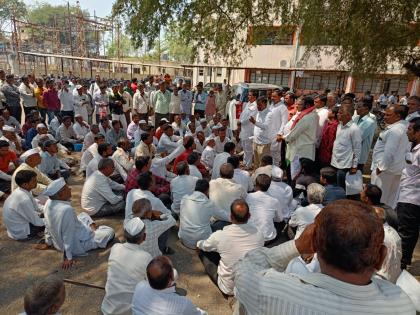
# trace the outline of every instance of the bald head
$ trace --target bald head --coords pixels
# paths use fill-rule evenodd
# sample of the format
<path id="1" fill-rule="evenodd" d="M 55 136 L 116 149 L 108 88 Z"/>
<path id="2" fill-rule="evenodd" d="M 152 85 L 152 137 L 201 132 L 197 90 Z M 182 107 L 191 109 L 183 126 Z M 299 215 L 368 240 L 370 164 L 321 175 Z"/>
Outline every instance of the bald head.
<path id="1" fill-rule="evenodd" d="M 225 163 L 221 165 L 220 170 L 220 174 L 221 178 L 232 179 L 234 174 L 234 169 L 231 163 Z"/>
<path id="2" fill-rule="evenodd" d="M 231 217 L 232 223 L 237 224 L 242 224 L 247 223 L 248 220 L 250 216 L 249 209 L 249 207 L 245 200 L 241 199 L 236 199 L 231 205 Z"/>
<path id="3" fill-rule="evenodd" d="M 174 277 L 173 269 L 171 260 L 165 256 L 158 256 L 153 259 L 147 266 L 147 276 L 150 286 L 154 289 L 158 290 L 162 290 L 170 286 L 172 281 Z"/>

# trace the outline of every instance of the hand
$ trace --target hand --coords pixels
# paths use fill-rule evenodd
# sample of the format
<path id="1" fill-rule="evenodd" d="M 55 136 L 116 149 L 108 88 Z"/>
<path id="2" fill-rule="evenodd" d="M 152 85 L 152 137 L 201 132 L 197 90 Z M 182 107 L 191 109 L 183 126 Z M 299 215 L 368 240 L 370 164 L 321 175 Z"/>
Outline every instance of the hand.
<path id="1" fill-rule="evenodd" d="M 97 230 L 97 226 L 95 222 L 91 223 L 93 224 L 89 224 L 91 225 L 89 226 L 92 231 L 96 231 Z"/>
<path id="2" fill-rule="evenodd" d="M 72 260 L 64 259 L 63 263 L 62 264 L 62 268 L 63 270 L 67 270 L 71 268 L 76 262 L 75 260 L 71 259 Z"/>
<path id="3" fill-rule="evenodd" d="M 276 141 L 279 142 L 281 142 L 283 140 L 283 136 L 281 135 L 277 135 L 276 137 Z"/>
<path id="4" fill-rule="evenodd" d="M 155 219 L 155 220 L 159 220 L 161 215 L 163 214 L 161 212 L 156 210 L 152 210 L 151 212 L 151 216 L 152 220 Z"/>
<path id="5" fill-rule="evenodd" d="M 378 167 L 376 170 L 376 175 L 380 175 L 382 172 Z"/>
<path id="6" fill-rule="evenodd" d="M 349 172 L 351 174 L 355 174 L 357 172 L 357 168 L 354 167 L 350 169 Z"/>
<path id="7" fill-rule="evenodd" d="M 295 243 L 296 247 L 301 255 L 304 254 L 313 254 L 315 251 L 313 243 L 315 230 L 315 224 L 313 223 L 309 225 L 308 225 L 298 239 L 295 240 Z"/>
<path id="8" fill-rule="evenodd" d="M 249 119 L 249 121 L 253 124 L 255 124 L 256 121 L 254 117 L 252 115 Z"/>

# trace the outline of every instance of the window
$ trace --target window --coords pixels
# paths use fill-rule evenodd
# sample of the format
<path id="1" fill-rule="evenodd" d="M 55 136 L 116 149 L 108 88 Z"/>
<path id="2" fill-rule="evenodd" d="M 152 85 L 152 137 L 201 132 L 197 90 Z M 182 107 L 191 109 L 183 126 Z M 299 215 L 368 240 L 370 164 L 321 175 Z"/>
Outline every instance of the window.
<path id="1" fill-rule="evenodd" d="M 135 67 L 134 69 L 133 67 L 133 73 L 138 74 L 142 73 L 140 72 L 140 68 Z"/>
<path id="2" fill-rule="evenodd" d="M 365 79 L 357 80 L 356 83 L 355 88 L 355 92 L 358 93 L 364 93 L 367 91 L 371 91 L 372 94 L 381 94 L 383 91 L 383 83 L 384 83 L 382 79 L 371 79 L 367 78 Z"/>
<path id="3" fill-rule="evenodd" d="M 304 72 L 303 77 L 297 79 L 297 88 L 305 90 L 323 90 L 328 89 L 333 91 L 337 89 L 342 89 L 345 87 L 346 75 L 338 73 L 309 72 Z"/>
<path id="4" fill-rule="evenodd" d="M 367 91 L 371 91 L 371 93 L 376 94 L 380 94 L 385 91 L 389 93 L 396 90 L 398 95 L 404 95 L 406 92 L 408 84 L 408 80 L 404 78 L 396 77 L 390 77 L 386 78 L 368 78 L 356 80 L 355 93 L 363 93 Z"/>
<path id="5" fill-rule="evenodd" d="M 198 71 L 199 72 L 199 76 L 204 76 L 204 68 L 200 67 Z"/>
<path id="6" fill-rule="evenodd" d="M 250 28 L 248 32 L 248 38 L 247 40 L 249 44 L 256 45 L 293 45 L 293 40 L 294 28 L 288 27 L 273 26 L 271 27 L 257 26 L 259 27 Z"/>
<path id="7" fill-rule="evenodd" d="M 221 77 L 222 75 L 222 68 L 216 68 L 216 75 L 217 77 Z"/>
<path id="8" fill-rule="evenodd" d="M 251 70 L 250 77 L 250 82 L 253 83 L 258 83 L 273 84 L 278 85 L 283 87 L 287 87 L 289 83 L 290 72 L 284 71 L 278 72 L 267 70 L 263 71 L 257 70 Z"/>
<path id="9" fill-rule="evenodd" d="M 211 77 L 212 75 L 212 67 L 207 67 L 207 76 Z"/>

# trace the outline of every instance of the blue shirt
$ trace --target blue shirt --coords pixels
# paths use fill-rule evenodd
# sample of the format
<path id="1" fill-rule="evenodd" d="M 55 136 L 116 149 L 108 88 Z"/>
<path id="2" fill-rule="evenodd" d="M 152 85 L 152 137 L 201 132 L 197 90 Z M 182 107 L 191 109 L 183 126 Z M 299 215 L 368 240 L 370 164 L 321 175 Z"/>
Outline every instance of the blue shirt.
<path id="1" fill-rule="evenodd" d="M 361 147 L 361 151 L 359 159 L 358 164 L 364 164 L 367 162 L 373 139 L 377 124 L 368 114 L 361 118 L 358 116 L 354 116 L 353 120 L 358 126 L 361 133 L 362 142 Z"/>
<path id="2" fill-rule="evenodd" d="M 197 92 L 194 96 L 194 99 L 195 105 L 194 109 L 201 110 L 205 110 L 206 101 L 207 97 L 207 93 L 203 91 L 199 94 Z"/>
<path id="3" fill-rule="evenodd" d="M 31 143 L 33 139 L 37 134 L 37 132 L 35 128 L 30 128 L 27 133 L 25 137 L 25 144 L 27 149 L 32 148 L 32 144 Z"/>
<path id="4" fill-rule="evenodd" d="M 332 202 L 336 200 L 345 199 L 346 199 L 346 195 L 345 191 L 342 187 L 335 185 L 327 185 L 325 186 L 325 190 L 326 190 L 324 199 L 323 204 L 325 206 Z"/>

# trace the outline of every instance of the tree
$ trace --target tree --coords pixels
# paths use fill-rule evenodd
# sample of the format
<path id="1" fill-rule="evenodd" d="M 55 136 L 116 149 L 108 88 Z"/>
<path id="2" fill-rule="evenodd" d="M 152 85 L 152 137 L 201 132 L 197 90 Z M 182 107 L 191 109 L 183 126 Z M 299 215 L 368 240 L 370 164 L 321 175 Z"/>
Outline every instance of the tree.
<path id="1" fill-rule="evenodd" d="M 132 43 L 130 39 L 127 35 L 121 34 L 120 37 L 119 50 L 120 50 L 119 54 L 120 58 L 132 56 L 134 53 L 134 49 Z M 118 57 L 118 44 L 115 38 L 114 37 L 114 41 L 109 40 L 105 46 L 106 52 L 106 56 L 115 58 Z"/>
<path id="2" fill-rule="evenodd" d="M 420 30 L 420 5 L 418 0 L 372 0 L 366 1 L 350 0 L 260 0 L 256 2 L 249 0 L 169 0 L 165 1 L 145 0 L 116 0 L 112 10 L 115 15 L 122 15 L 126 17 L 128 32 L 131 36 L 136 47 L 140 47 L 146 39 L 150 44 L 157 38 L 162 27 L 176 23 L 181 36 L 186 41 L 190 41 L 194 56 L 201 48 L 205 53 L 204 58 L 213 56 L 232 64 L 239 63 L 255 42 L 248 37 L 249 30 L 255 30 L 251 33 L 257 37 L 270 35 L 272 31 L 269 26 L 281 23 L 285 27 L 275 36 L 284 36 L 284 32 L 290 32 L 290 28 L 298 30 L 307 48 L 307 55 L 324 52 L 336 55 L 338 65 L 356 73 L 366 73 L 373 74 L 383 72 L 393 62 L 400 65 L 411 66 L 411 70 L 420 69 L 420 50 L 418 45 Z"/>
<path id="3" fill-rule="evenodd" d="M 20 19 L 25 17 L 27 13 L 26 6 L 23 1 L 19 0 L 1 0 L 0 3 L 0 33 L 4 31 L 5 31 L 5 29 L 9 24 L 12 17 L 15 17 L 16 19 Z"/>

